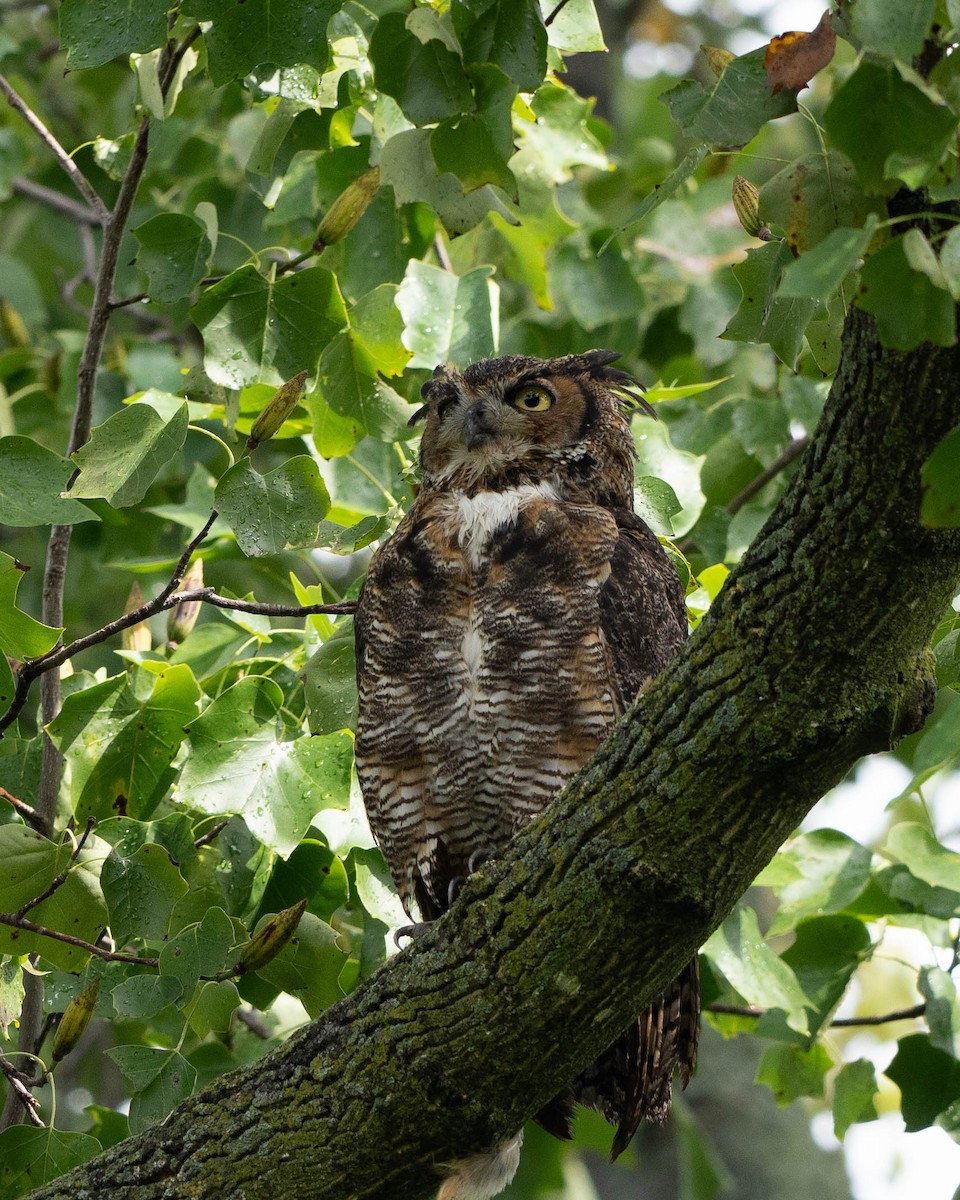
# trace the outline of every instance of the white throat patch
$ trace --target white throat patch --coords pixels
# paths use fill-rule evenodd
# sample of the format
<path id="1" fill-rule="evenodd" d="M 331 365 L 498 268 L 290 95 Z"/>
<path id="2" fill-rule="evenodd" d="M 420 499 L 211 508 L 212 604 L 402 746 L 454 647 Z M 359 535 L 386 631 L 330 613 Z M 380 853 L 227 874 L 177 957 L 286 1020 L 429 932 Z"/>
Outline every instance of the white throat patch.
<path id="1" fill-rule="evenodd" d="M 527 484 L 497 492 L 480 492 L 473 496 L 461 494 L 452 496 L 458 506 L 450 515 L 453 519 L 459 532 L 459 544 L 472 568 L 476 568 L 479 564 L 489 537 L 497 528 L 516 524 L 521 509 L 534 500 L 547 500 L 556 502 L 558 498 L 556 489 L 551 483 L 543 482 L 533 485 Z"/>

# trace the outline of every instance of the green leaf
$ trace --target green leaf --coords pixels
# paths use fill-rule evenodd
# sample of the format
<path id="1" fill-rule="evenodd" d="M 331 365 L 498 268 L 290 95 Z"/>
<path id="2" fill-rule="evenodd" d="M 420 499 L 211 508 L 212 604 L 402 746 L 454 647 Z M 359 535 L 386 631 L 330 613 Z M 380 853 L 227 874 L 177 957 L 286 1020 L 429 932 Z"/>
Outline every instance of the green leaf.
<path id="1" fill-rule="evenodd" d="M 355 726 L 357 703 L 356 668 L 353 619 L 346 618 L 338 620 L 333 634 L 317 650 L 308 661 L 304 670 L 304 684 L 309 726 L 313 734 L 329 734 Z"/>
<path id="2" fill-rule="evenodd" d="M 897 1085 L 901 1092 L 901 1109 L 907 1132 L 914 1132 L 929 1126 L 943 1113 L 960 1099 L 960 1061 L 936 1046 L 928 1035 L 917 1033 L 899 1040 L 897 1055 L 884 1073 Z"/>
<path id="3" fill-rule="evenodd" d="M 111 930 L 120 945 L 133 938 L 146 939 L 161 939 L 166 935 L 171 914 L 177 901 L 189 891 L 189 886 L 165 848 L 157 844 L 148 843 L 141 845 L 129 858 L 112 853 L 104 864 L 101 877 L 104 896 L 110 913 Z"/>
<path id="4" fill-rule="evenodd" d="M 190 315 L 204 337 L 206 372 L 214 382 L 236 389 L 259 381 L 279 385 L 304 370 L 314 373 L 322 349 L 346 321 L 346 311 L 334 274 L 319 266 L 291 273 L 275 281 L 264 278 L 252 265 L 240 268 L 203 293 Z"/>
<path id="5" fill-rule="evenodd" d="M 6 958 L 0 965 L 0 1040 L 10 1040 L 10 1026 L 19 1023 L 25 994 L 23 980 L 24 972 L 18 960 L 14 958 Z"/>
<path id="6" fill-rule="evenodd" d="M 741 905 L 708 940 L 703 950 L 747 1003 L 770 1009 L 776 1008 L 784 1011 L 789 1027 L 804 1036 L 810 1033 L 806 1007 L 810 1003 L 791 968 L 768 947 L 759 931 L 756 912 Z"/>
<path id="7" fill-rule="evenodd" d="M 60 10 L 60 40 L 67 50 L 66 64 L 69 69 L 92 68 L 133 52 L 145 52 L 163 45 L 167 36 L 166 16 L 171 0 L 138 0 L 135 4 L 127 0 L 64 0 Z"/>
<path id="8" fill-rule="evenodd" d="M 314 459 L 300 454 L 264 475 L 254 470 L 246 458 L 235 464 L 221 477 L 216 490 L 216 506 L 221 515 L 234 530 L 238 544 L 245 554 L 254 557 L 277 553 L 288 547 L 312 546 L 317 543 L 320 524 L 330 507 L 330 499 Z"/>
<path id="9" fill-rule="evenodd" d="M 200 982 L 192 999 L 185 1009 L 185 1015 L 188 1023 L 198 1037 L 203 1038 L 212 1032 L 224 1033 L 228 1031 L 233 1013 L 240 1004 L 241 1000 L 236 984 L 230 980 L 218 981 L 207 980 Z"/>
<path id="10" fill-rule="evenodd" d="M 642 476 L 636 480 L 634 490 L 635 510 L 658 535 L 668 537 L 673 533 L 672 517 L 681 512 L 682 507 L 672 487 L 663 480 L 653 476 Z"/>
<path id="11" fill-rule="evenodd" d="M 211 907 L 204 915 L 200 922 L 188 925 L 162 947 L 159 958 L 161 976 L 170 976 L 180 982 L 186 995 L 191 995 L 201 976 L 212 976 L 224 969 L 236 944 L 233 923 L 221 907 Z"/>
<path id="12" fill-rule="evenodd" d="M 892 65 L 883 65 L 865 58 L 835 94 L 824 115 L 824 124 L 833 144 L 850 158 L 867 191 L 880 192 L 886 180 L 898 179 L 913 189 L 921 187 L 933 174 L 956 132 L 957 119 L 948 108 L 936 102 L 928 92 Z M 870 136 L 864 136 L 864 113 L 870 113 Z"/>
<path id="13" fill-rule="evenodd" d="M 0 437 L 0 523 L 17 527 L 30 527 L 40 524 L 69 524 L 100 519 L 91 509 L 71 498 L 61 497 L 74 471 L 74 464 L 28 438 L 19 436 Z"/>
<path id="14" fill-rule="evenodd" d="M 924 525 L 930 528 L 960 528 L 960 426 L 945 436 L 937 445 L 922 467 L 921 478 L 923 490 L 921 508 L 921 519 Z"/>
<path id="15" fill-rule="evenodd" d="M 777 888 L 780 902 L 778 910 L 768 930 L 768 936 L 774 936 L 794 928 L 808 917 L 844 911 L 860 894 L 870 879 L 871 852 L 848 836 L 835 830 L 821 828 L 793 839 L 774 861 L 775 865 L 787 865 L 792 868 L 790 880 Z M 756 881 L 761 885 L 768 882 L 764 874 Z"/>
<path id="16" fill-rule="evenodd" d="M 107 847 L 97 839 L 90 839 L 75 860 L 71 861 L 73 846 L 69 841 L 57 845 L 22 825 L 0 825 L 0 911 L 16 912 L 25 904 L 39 897 L 64 870 L 68 872 L 65 880 L 48 898 L 29 910 L 28 918 L 37 925 L 68 934 L 94 944 L 107 923 L 107 911 L 99 884 L 100 861 Z M 89 958 L 89 951 L 48 937 L 3 925 L 0 929 L 0 954 L 21 954 L 36 951 L 61 970 L 77 972 Z"/>
<path id="17" fill-rule="evenodd" d="M 163 467 L 184 445 L 188 423 L 187 403 L 183 403 L 171 420 L 165 422 L 151 405 L 134 403 L 124 408 L 92 431 L 90 440 L 72 455 L 80 474 L 70 493 L 77 498 L 104 497 L 114 507 L 125 508 L 139 503 Z"/>
<path id="18" fill-rule="evenodd" d="M 450 362 L 464 366 L 477 359 L 491 356 L 495 351 L 498 338 L 498 308 L 499 290 L 491 278 L 492 268 L 484 266 L 475 268 L 460 276 L 423 262 L 411 259 L 404 280 L 397 292 L 396 303 L 405 321 L 404 344 L 412 353 L 409 366 L 432 369 L 440 362 Z"/>
<path id="19" fill-rule="evenodd" d="M 918 988 L 926 1002 L 925 1019 L 929 1028 L 932 1045 L 956 1057 L 960 1057 L 960 999 L 951 975 L 936 967 L 925 967 L 920 970 Z"/>
<path id="20" fill-rule="evenodd" d="M 204 226 L 192 217 L 184 214 L 160 213 L 131 231 L 141 247 L 137 256 L 137 265 L 147 274 L 149 298 L 159 303 L 173 303 L 189 295 L 206 274 L 213 248 Z"/>
<path id="21" fill-rule="evenodd" d="M 835 1136 L 841 1141 L 851 1125 L 860 1122 L 868 1122 L 878 1119 L 874 1098 L 879 1091 L 873 1063 L 865 1059 L 859 1059 L 842 1065 L 834 1081 L 832 1105 Z"/>
<path id="22" fill-rule="evenodd" d="M 348 901 L 350 888 L 345 868 L 340 858 L 321 842 L 309 836 L 298 845 L 287 859 L 276 860 L 261 902 L 258 916 L 279 912 L 295 904 L 304 897 L 309 898 L 308 910 L 323 920 L 329 921 L 335 911 Z"/>
<path id="23" fill-rule="evenodd" d="M 539 0 L 541 13 L 545 19 L 549 17 L 553 18 L 548 28 L 549 44 L 565 54 L 573 54 L 606 51 L 606 46 L 593 0 L 571 0 L 561 8 L 554 0 Z"/>
<path id="24" fill-rule="evenodd" d="M 870 213 L 870 203 L 864 195 L 851 161 L 837 150 L 807 154 L 794 161 L 766 182 L 760 192 L 760 218 L 764 223 L 783 232 L 793 254 L 802 254 L 817 246 L 830 233 L 840 227 L 862 225 Z"/>
<path id="25" fill-rule="evenodd" d="M 218 86 L 248 74 L 263 63 L 285 68 L 307 63 L 322 73 L 329 62 L 329 51 L 325 33 L 329 19 L 340 6 L 336 0 L 246 0 L 241 4 L 234 0 L 187 0 L 183 7 L 184 12 L 203 21 L 212 21 L 212 27 L 204 32 L 210 78 Z"/>
<path id="26" fill-rule="evenodd" d="M 496 64 L 522 91 L 533 92 L 541 85 L 546 69 L 547 34 L 537 0 L 454 0 L 451 10 L 453 24 L 462 48 L 463 61 L 468 64 Z"/>
<path id="27" fill-rule="evenodd" d="M 682 1200 L 714 1200 L 731 1192 L 734 1186 L 734 1181 L 721 1156 L 702 1124 L 698 1121 L 691 1107 L 681 1104 L 672 1109 L 672 1122 L 676 1130 L 678 1145 L 677 1150 L 679 1181 L 678 1197 Z"/>
<path id="28" fill-rule="evenodd" d="M 381 17 L 369 42 L 369 57 L 374 69 L 374 80 L 376 89 L 394 98 L 409 120 L 418 125 L 428 125 L 458 113 L 469 111 L 473 108 L 473 96 L 460 58 L 441 41 L 434 39 L 422 43 L 407 26 L 407 19 L 402 12 L 391 12 Z"/>
<path id="29" fill-rule="evenodd" d="M 307 405 L 322 424 L 327 409 L 348 420 L 368 436 L 387 442 L 408 440 L 416 435 L 408 423 L 413 410 L 406 400 L 378 376 L 374 361 L 354 333 L 350 331 L 336 335 L 324 351 L 319 364 L 317 390 L 307 397 Z"/>
<path id="30" fill-rule="evenodd" d="M 28 569 L 8 555 L 0 551 L 0 652 L 17 660 L 23 660 L 40 657 L 50 651 L 58 642 L 63 630 L 47 626 L 35 620 L 15 607 L 16 595 L 24 573 Z"/>
<path id="31" fill-rule="evenodd" d="M 129 1113 L 130 1132 L 135 1135 L 161 1120 L 179 1103 L 193 1093 L 197 1075 L 196 1069 L 177 1051 L 145 1046 L 124 1045 L 107 1051 L 125 1077 L 131 1081 L 135 1090 Z"/>
<path id="32" fill-rule="evenodd" d="M 533 173 L 549 183 L 560 183 L 571 179 L 574 168 L 585 165 L 605 171 L 609 166 L 606 154 L 591 125 L 592 100 L 584 100 L 568 88 L 552 80 L 545 83 L 535 94 L 530 106 L 534 119 L 518 123 L 517 129 L 520 139 L 520 153 L 512 165 L 517 175 Z"/>
<path id="33" fill-rule="evenodd" d="M 152 973 L 137 975 L 125 979 L 112 990 L 111 996 L 117 1017 L 129 1019 L 147 1019 L 155 1016 L 168 1006 L 176 1002 L 183 993 L 183 986 L 180 980 L 171 976 L 157 975 Z"/>
<path id="34" fill-rule="evenodd" d="M 934 886 L 960 892 L 960 855 L 942 846 L 928 829 L 916 823 L 902 823 L 894 826 L 888 834 L 885 850 L 900 862 L 904 863 L 915 877 Z"/>
<path id="35" fill-rule="evenodd" d="M 854 973 L 871 950 L 870 936 L 864 923 L 851 916 L 824 916 L 808 918 L 797 925 L 795 940 L 782 954 L 782 959 L 793 971 L 807 1000 L 807 1006 L 811 1013 L 809 1020 L 811 1035 L 824 1027 L 843 996 Z M 759 1036 L 777 1036 L 774 1023 L 768 1023 L 766 1016 L 758 1025 Z M 794 1041 L 794 1036 L 781 1039 Z"/>
<path id="36" fill-rule="evenodd" d="M 960 226 L 955 225 L 948 233 L 941 243 L 939 257 L 945 283 L 954 299 L 960 301 Z"/>
<path id="37" fill-rule="evenodd" d="M 766 47 L 762 47 L 728 63 L 720 77 L 709 85 L 686 80 L 662 95 L 661 100 L 668 108 L 686 137 L 713 145 L 742 146 L 754 138 L 766 122 L 796 110 L 796 92 L 785 88 L 775 97 L 771 92 L 764 67 Z"/>
<path id="38" fill-rule="evenodd" d="M 398 204 L 423 203 L 433 210 L 447 231 L 453 235 L 464 233 L 478 225 L 491 213 L 496 213 L 514 224 L 516 220 L 490 185 L 477 188 L 467 194 L 457 177 L 448 171 L 441 173 L 434 159 L 431 147 L 431 131 L 427 129 L 406 129 L 389 138 L 381 153 L 380 164 L 382 185 L 392 187 Z"/>
<path id="39" fill-rule="evenodd" d="M 189 666 L 182 664 L 167 666 L 154 679 L 150 695 L 141 702 L 128 690 L 126 676 L 118 676 L 67 697 L 60 712 L 46 730 L 71 765 L 70 790 L 74 811 L 81 822 L 91 815 L 99 819 L 119 813 L 141 819 L 150 816 L 172 780 L 170 767 L 184 737 L 184 726 L 195 717 L 200 692 Z"/>
<path id="40" fill-rule="evenodd" d="M 746 260 L 733 268 L 733 274 L 741 288 L 742 296 L 739 308 L 721 335 L 725 339 L 746 342 L 768 343 L 780 359 L 788 366 L 794 366 L 802 348 L 805 331 L 818 308 L 818 302 L 808 298 L 782 298 L 777 293 L 781 277 L 787 265 L 794 260 L 785 242 L 771 242 L 761 247 L 748 250 Z"/>
<path id="41" fill-rule="evenodd" d="M 618 230 L 619 233 L 632 233 L 640 222 L 655 209 L 666 200 L 671 199 L 676 193 L 692 176 L 710 152 L 709 144 L 701 144 L 691 149 L 669 175 L 652 189 L 631 216 L 627 223 Z"/>
<path id="42" fill-rule="evenodd" d="M 568 243 L 559 247 L 553 258 L 550 275 L 553 294 L 564 302 L 577 322 L 589 331 L 620 320 L 629 320 L 643 305 L 643 293 L 622 256 L 612 254 L 599 258 L 592 249 Z"/>
<path id="43" fill-rule="evenodd" d="M 457 176 L 466 194 L 487 184 L 497 186 L 510 194 L 513 199 L 518 198 L 516 181 L 504 158 L 499 151 L 490 130 L 478 115 L 465 114 L 445 120 L 430 133 L 431 150 L 438 169 L 441 173 L 449 172 Z"/>
<path id="44" fill-rule="evenodd" d="M 348 801 L 353 739 L 344 732 L 277 743 L 275 725 L 284 695 L 274 681 L 262 676 L 249 676 L 230 687 L 188 728 L 191 753 L 184 766 L 178 790 L 179 801 L 209 814 L 241 813 L 252 832 L 266 845 L 286 856 L 299 843 L 315 814 L 325 807 L 344 807 Z"/>
<path id="45" fill-rule="evenodd" d="M 916 0 L 905 6 L 898 0 L 858 0 L 851 13 L 851 28 L 862 49 L 883 58 L 898 59 L 907 65 L 920 53 L 934 17 L 936 0 Z"/>
<path id="46" fill-rule="evenodd" d="M 877 223 L 876 214 L 870 213 L 863 229 L 837 228 L 830 232 L 824 239 L 794 262 L 787 264 L 778 288 L 778 297 L 806 297 L 826 301 L 835 293 L 848 274 L 855 268 L 870 242 Z"/>
<path id="47" fill-rule="evenodd" d="M 314 1017 L 341 998 L 343 994 L 338 982 L 340 974 L 347 956 L 338 944 L 338 936 L 332 927 L 309 912 L 305 912 L 293 936 L 281 952 L 256 973 L 273 986 L 294 996 L 301 1001 L 310 1017 Z"/>
<path id="48" fill-rule="evenodd" d="M 779 1043 L 768 1046 L 764 1053 L 757 1072 L 756 1081 L 767 1085 L 773 1093 L 778 1105 L 782 1107 L 802 1096 L 822 1097 L 824 1093 L 824 1077 L 834 1062 L 823 1045 L 818 1042 L 807 1048 Z"/>
<path id="49" fill-rule="evenodd" d="M 20 1196 L 52 1180 L 95 1157 L 102 1152 L 101 1142 L 87 1134 L 49 1128 L 37 1128 L 28 1124 L 12 1125 L 0 1133 L 0 1195 L 7 1197 Z"/>

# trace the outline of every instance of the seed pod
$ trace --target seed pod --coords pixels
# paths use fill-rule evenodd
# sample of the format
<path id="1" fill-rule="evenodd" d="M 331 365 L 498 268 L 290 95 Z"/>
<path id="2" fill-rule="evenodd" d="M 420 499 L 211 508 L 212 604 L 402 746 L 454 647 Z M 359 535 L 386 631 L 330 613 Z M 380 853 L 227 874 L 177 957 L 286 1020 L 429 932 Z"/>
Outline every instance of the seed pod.
<path id="1" fill-rule="evenodd" d="M 0 298 L 0 327 L 11 346 L 24 349 L 30 345 L 30 338 L 28 330 L 19 312 L 7 298 Z"/>
<path id="2" fill-rule="evenodd" d="M 342 240 L 356 225 L 378 192 L 380 185 L 380 174 L 379 167 L 373 167 L 351 182 L 336 199 L 320 222 L 314 244 L 315 250 Z"/>
<path id="3" fill-rule="evenodd" d="M 742 176 L 736 175 L 733 181 L 732 192 L 733 205 L 739 221 L 746 232 L 754 237 L 759 237 L 763 226 L 759 216 L 759 192 L 756 186 Z"/>
<path id="4" fill-rule="evenodd" d="M 198 600 L 179 601 L 169 612 L 167 628 L 168 641 L 175 646 L 183 642 L 196 624 L 203 603 Z M 181 582 L 181 590 L 189 592 L 204 587 L 202 559 L 196 559 Z"/>
<path id="5" fill-rule="evenodd" d="M 720 78 L 729 62 L 736 57 L 732 52 L 721 48 L 701 45 L 700 49 L 709 68 L 716 77 Z"/>
<path id="6" fill-rule="evenodd" d="M 124 650 L 141 651 L 149 651 L 152 646 L 152 641 L 149 626 L 145 620 L 121 630 L 121 643 Z M 127 602 L 124 609 L 124 616 L 138 609 L 143 605 L 143 596 L 139 583 L 135 580 L 131 587 Z"/>
<path id="7" fill-rule="evenodd" d="M 258 970 L 272 961 L 288 942 L 293 935 L 307 906 L 307 899 L 303 899 L 295 905 L 283 910 L 268 920 L 246 945 L 235 968 L 238 973 Z"/>
<path id="8" fill-rule="evenodd" d="M 270 439 L 277 433 L 298 403 L 308 375 L 308 371 L 302 371 L 281 386 L 263 409 L 252 427 L 247 443 L 247 448 L 252 450 L 262 442 Z"/>
<path id="9" fill-rule="evenodd" d="M 61 1019 L 54 1038 L 52 1054 L 53 1062 L 57 1063 L 74 1049 L 87 1027 L 93 1014 L 100 987 L 100 980 L 96 979 L 70 1001 Z"/>

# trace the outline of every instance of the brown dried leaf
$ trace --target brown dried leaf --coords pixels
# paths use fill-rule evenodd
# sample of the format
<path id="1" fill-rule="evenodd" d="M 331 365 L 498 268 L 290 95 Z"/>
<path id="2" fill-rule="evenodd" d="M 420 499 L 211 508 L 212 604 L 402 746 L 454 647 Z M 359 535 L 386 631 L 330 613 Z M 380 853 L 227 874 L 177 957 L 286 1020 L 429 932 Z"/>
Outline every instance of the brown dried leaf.
<path id="1" fill-rule="evenodd" d="M 771 40 L 764 59 L 764 67 L 772 94 L 776 95 L 784 88 L 798 90 L 808 85 L 815 74 L 829 64 L 834 54 L 836 42 L 836 35 L 833 29 L 830 12 L 826 11 L 823 15 L 815 30 L 809 33 L 798 31 L 787 32 Z"/>

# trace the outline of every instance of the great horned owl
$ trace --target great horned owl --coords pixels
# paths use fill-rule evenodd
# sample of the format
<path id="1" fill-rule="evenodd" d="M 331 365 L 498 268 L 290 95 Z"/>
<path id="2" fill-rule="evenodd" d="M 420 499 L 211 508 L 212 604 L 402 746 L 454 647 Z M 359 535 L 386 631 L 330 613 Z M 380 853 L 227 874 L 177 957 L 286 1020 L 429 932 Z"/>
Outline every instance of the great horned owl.
<path id="1" fill-rule="evenodd" d="M 644 403 L 628 392 L 632 378 L 611 366 L 618 354 L 594 351 L 550 360 L 513 356 L 475 363 L 463 372 L 441 365 L 421 390 L 425 403 L 411 421 L 424 420 L 421 491 L 392 537 L 375 554 L 360 596 L 356 619 L 359 702 L 356 761 L 370 823 L 409 915 L 425 921 L 441 914 L 477 852 L 501 849 L 584 765 L 641 688 L 679 650 L 687 631 L 683 591 L 677 572 L 655 537 L 633 510 L 635 450 L 628 412 Z M 571 1097 L 598 1108 L 616 1128 L 614 1156 L 626 1146 L 642 1118 L 664 1119 L 676 1068 L 685 1086 L 696 1058 L 699 1000 L 695 960 L 662 998 L 571 1086 Z M 509 1181 L 504 1162 L 516 1160 L 518 1138 L 501 1148 L 501 1161 L 481 1156 L 440 1192 L 445 1198 L 493 1195 Z M 538 1116 L 557 1136 L 569 1136 L 570 1097 L 560 1097 Z"/>

